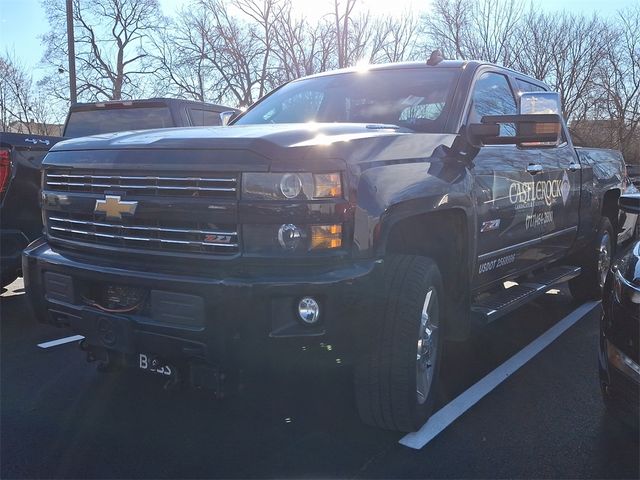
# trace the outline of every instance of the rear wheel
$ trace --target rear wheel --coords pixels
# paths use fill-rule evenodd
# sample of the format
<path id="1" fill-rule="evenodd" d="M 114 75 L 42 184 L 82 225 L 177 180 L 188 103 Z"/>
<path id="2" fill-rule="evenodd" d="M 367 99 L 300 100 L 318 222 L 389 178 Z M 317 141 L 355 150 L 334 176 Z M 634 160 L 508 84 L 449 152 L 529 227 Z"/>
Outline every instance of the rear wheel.
<path id="1" fill-rule="evenodd" d="M 569 288 L 572 295 L 577 301 L 584 301 L 601 298 L 604 285 L 611 264 L 614 248 L 614 234 L 612 226 L 607 217 L 601 219 L 597 234 L 592 244 L 584 254 L 584 261 L 581 266 L 582 270 L 582 274 L 569 282 Z"/>
<path id="2" fill-rule="evenodd" d="M 367 424 L 391 430 L 412 431 L 420 427 L 430 416 L 433 406 L 438 378 L 442 340 L 442 316 L 443 292 L 441 275 L 434 261 L 426 257 L 398 255 L 385 259 L 385 270 L 370 323 L 365 324 L 365 346 L 356 362 L 355 375 L 356 400 L 361 418 Z"/>

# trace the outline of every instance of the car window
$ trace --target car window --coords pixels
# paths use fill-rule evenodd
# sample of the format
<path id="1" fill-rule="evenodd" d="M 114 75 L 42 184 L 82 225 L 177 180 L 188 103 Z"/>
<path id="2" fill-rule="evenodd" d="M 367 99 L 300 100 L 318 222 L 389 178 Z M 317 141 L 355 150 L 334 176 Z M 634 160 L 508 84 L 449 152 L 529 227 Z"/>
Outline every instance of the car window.
<path id="1" fill-rule="evenodd" d="M 526 81 L 521 79 L 516 79 L 516 83 L 520 92 L 539 92 L 546 91 L 546 89 L 540 86 Z"/>
<path id="2" fill-rule="evenodd" d="M 188 108 L 188 110 L 192 125 L 197 126 L 217 126 L 221 125 L 220 115 L 219 112 L 214 111 L 195 108 Z"/>
<path id="3" fill-rule="evenodd" d="M 441 102 L 435 103 L 420 103 L 425 100 L 422 98 L 415 98 L 419 103 L 408 107 L 402 110 L 400 117 L 400 121 L 407 121 L 414 119 L 436 120 L 441 114 L 445 104 Z"/>
<path id="4" fill-rule="evenodd" d="M 472 103 L 469 115 L 469 123 L 479 123 L 483 116 L 494 115 L 513 115 L 517 114 L 517 109 L 516 102 L 510 87 L 506 76 L 501 74 L 490 72 L 482 73 L 475 84 L 472 96 Z M 515 136 L 515 125 L 511 124 L 501 124 L 501 136 Z"/>
<path id="5" fill-rule="evenodd" d="M 324 92 L 315 90 L 303 90 L 283 99 L 281 103 L 276 103 L 262 115 L 262 121 L 270 123 L 296 123 L 300 122 L 313 121 L 316 116 L 324 98 Z"/>
<path id="6" fill-rule="evenodd" d="M 136 107 L 134 108 L 112 108 L 72 111 L 64 132 L 64 137 L 78 137 L 122 131 L 172 127 L 174 123 L 168 107 Z"/>
<path id="7" fill-rule="evenodd" d="M 460 69 L 411 69 L 385 70 L 347 73 L 317 77 L 291 82 L 258 103 L 243 115 L 235 124 L 328 122 L 382 124 L 392 124 L 418 132 L 431 133 L 443 133 L 447 109 Z"/>

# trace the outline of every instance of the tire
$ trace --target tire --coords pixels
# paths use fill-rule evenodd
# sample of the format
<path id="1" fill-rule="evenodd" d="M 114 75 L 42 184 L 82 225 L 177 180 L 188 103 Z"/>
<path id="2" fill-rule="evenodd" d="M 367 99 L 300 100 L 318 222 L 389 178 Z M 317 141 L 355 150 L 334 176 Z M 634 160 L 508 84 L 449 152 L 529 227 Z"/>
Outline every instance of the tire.
<path id="1" fill-rule="evenodd" d="M 363 423 L 390 430 L 410 432 L 418 428 L 430 417 L 436 392 L 442 347 L 442 314 L 444 308 L 442 278 L 435 261 L 425 257 L 398 255 L 385 259 L 384 273 L 375 295 L 371 317 L 364 323 L 360 333 L 363 344 L 355 366 L 355 391 L 358 410 Z M 424 315 L 425 307 L 429 315 Z"/>
<path id="2" fill-rule="evenodd" d="M 582 268 L 582 273 L 577 277 L 569 281 L 569 289 L 574 299 L 581 302 L 594 299 L 600 299 L 602 296 L 604 282 L 609 269 L 614 251 L 614 235 L 612 225 L 607 217 L 601 219 L 597 233 L 593 243 L 583 254 L 584 262 L 580 265 Z"/>

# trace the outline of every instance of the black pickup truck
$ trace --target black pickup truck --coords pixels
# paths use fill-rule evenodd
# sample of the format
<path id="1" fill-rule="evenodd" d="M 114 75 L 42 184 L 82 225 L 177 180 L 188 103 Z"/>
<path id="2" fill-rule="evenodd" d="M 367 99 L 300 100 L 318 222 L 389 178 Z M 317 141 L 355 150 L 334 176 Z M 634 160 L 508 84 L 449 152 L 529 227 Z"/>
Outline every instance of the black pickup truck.
<path id="1" fill-rule="evenodd" d="M 274 346 L 315 339 L 329 342 L 354 361 L 357 407 L 364 422 L 388 429 L 411 431 L 429 418 L 437 385 L 443 339 L 462 340 L 470 335 L 472 323 L 488 323 L 541 294 L 559 282 L 569 281 L 573 294 L 582 299 L 599 296 L 617 242 L 633 234 L 618 212 L 618 197 L 627 186 L 622 155 L 612 150 L 575 149 L 559 111 L 559 99 L 545 84 L 511 70 L 479 62 L 428 61 L 331 72 L 293 81 L 271 93 L 223 128 L 159 130 L 71 140 L 56 145 L 45 158 L 42 191 L 46 236 L 30 245 L 23 256 L 26 290 L 38 319 L 85 335 L 82 348 L 103 366 L 126 365 L 163 375 L 167 380 L 220 388 L 222 374 L 240 365 L 264 362 L 265 351 Z"/>
<path id="2" fill-rule="evenodd" d="M 42 235 L 42 224 L 39 200 L 41 162 L 49 149 L 64 138 L 72 138 L 118 131 L 168 127 L 220 125 L 220 112 L 234 110 L 218 105 L 185 100 L 156 98 L 152 99 L 75 104 L 70 108 L 63 130 L 63 137 L 56 137 L 4 132 L 0 134 L 0 259 L 2 288 L 16 279 L 20 272 L 22 250 L 29 242 Z"/>

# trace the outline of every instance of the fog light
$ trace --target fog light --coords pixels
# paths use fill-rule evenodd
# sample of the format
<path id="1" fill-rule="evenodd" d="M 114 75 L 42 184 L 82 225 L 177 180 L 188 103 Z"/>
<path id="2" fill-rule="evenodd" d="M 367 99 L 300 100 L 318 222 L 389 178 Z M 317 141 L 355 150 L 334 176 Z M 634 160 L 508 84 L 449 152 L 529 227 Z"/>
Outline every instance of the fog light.
<path id="1" fill-rule="evenodd" d="M 278 235 L 278 240 L 283 249 L 290 250 L 295 250 L 298 246 L 300 242 L 303 237 L 303 232 L 300 228 L 295 225 L 291 224 L 284 224 L 279 228 Z"/>
<path id="2" fill-rule="evenodd" d="M 298 314 L 300 318 L 305 324 L 310 325 L 316 324 L 319 321 L 320 309 L 318 302 L 314 299 L 310 297 L 304 297 L 299 301 L 298 306 Z"/>

